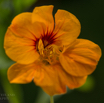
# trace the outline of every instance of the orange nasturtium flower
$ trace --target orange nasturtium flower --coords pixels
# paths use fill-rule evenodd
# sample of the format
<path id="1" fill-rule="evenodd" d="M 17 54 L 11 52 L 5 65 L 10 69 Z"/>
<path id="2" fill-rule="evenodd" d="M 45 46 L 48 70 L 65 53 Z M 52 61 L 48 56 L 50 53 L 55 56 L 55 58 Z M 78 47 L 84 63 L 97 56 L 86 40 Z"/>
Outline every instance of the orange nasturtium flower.
<path id="1" fill-rule="evenodd" d="M 53 8 L 52 4 L 48 6 L 44 6 L 36 7 L 35 8 L 32 13 L 28 12 L 22 13 L 16 16 L 13 20 L 6 33 L 4 41 L 4 46 L 6 54 L 14 61 L 17 62 L 9 68 L 7 75 L 10 82 L 11 83 L 28 83 L 32 81 L 33 80 L 35 84 L 41 87 L 44 91 L 50 95 L 61 94 L 66 92 L 66 86 L 67 86 L 71 89 L 80 87 L 81 86 L 85 83 L 87 76 L 92 73 L 95 69 L 101 56 L 101 50 L 99 46 L 91 41 L 84 39 L 77 39 L 80 33 L 81 27 L 79 20 L 71 13 L 67 11 L 59 9 L 56 13 L 54 19 L 52 14 Z"/>

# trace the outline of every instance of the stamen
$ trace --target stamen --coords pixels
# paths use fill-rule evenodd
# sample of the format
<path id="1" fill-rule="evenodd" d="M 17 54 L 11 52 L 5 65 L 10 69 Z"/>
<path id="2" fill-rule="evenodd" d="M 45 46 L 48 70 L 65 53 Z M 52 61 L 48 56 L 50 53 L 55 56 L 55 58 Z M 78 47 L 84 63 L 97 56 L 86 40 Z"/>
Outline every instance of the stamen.
<path id="1" fill-rule="evenodd" d="M 42 40 L 40 39 L 38 43 L 38 50 L 41 56 L 43 54 L 44 46 Z"/>
<path id="2" fill-rule="evenodd" d="M 47 45 L 47 41 L 43 41 L 42 39 L 39 39 L 37 47 L 38 47 L 38 51 L 40 55 L 40 59 L 43 63 L 47 65 L 47 64 L 53 64 L 55 63 L 58 62 L 58 59 L 59 59 L 59 55 L 61 52 L 60 49 L 56 45 L 52 44 L 52 45 L 48 45 L 48 46 L 46 46 Z M 46 46 L 46 47 L 45 46 Z"/>
<path id="3" fill-rule="evenodd" d="M 43 63 L 48 64 L 53 64 L 57 62 L 58 61 L 58 57 L 60 52 L 57 47 L 58 46 L 52 45 L 47 45 L 49 46 L 45 47 L 42 40 L 40 39 L 39 39 L 38 44 L 37 48 L 38 46 L 38 51 L 40 55 L 40 61 L 41 59 Z M 47 42 L 46 41 L 46 43 L 47 43 Z"/>

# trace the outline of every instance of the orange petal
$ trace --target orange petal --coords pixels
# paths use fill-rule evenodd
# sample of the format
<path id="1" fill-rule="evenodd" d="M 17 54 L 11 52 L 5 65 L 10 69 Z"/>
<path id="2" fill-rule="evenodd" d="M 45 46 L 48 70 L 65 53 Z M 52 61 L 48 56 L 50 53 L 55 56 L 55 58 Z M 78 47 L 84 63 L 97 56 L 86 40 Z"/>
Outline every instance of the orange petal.
<path id="1" fill-rule="evenodd" d="M 9 83 L 22 83 L 22 84 L 31 82 L 33 80 L 35 67 L 34 68 L 34 64 L 27 65 L 23 65 L 16 63 L 14 64 L 9 68 L 7 73 L 9 81 L 11 82 Z"/>
<path id="2" fill-rule="evenodd" d="M 35 48 L 35 44 L 34 41 L 30 40 L 30 39 L 17 36 L 13 33 L 12 32 L 12 31 L 8 29 L 5 36 L 4 42 L 4 46 L 6 54 L 13 60 L 21 64 L 28 64 L 34 62 L 39 56 L 39 55 L 36 50 Z"/>
<path id="3" fill-rule="evenodd" d="M 60 68 L 60 66 L 56 65 L 50 65 L 38 64 L 37 69 L 35 72 L 34 81 L 36 84 L 37 85 L 41 87 L 46 93 L 50 95 L 61 94 L 66 92 L 66 86 L 63 84 L 58 76 L 58 74 L 56 70 L 58 68 Z"/>
<path id="4" fill-rule="evenodd" d="M 63 84 L 67 85 L 70 89 L 72 89 L 77 88 L 81 86 L 86 82 L 87 76 L 77 77 L 73 76 L 69 74 L 62 68 L 57 68 L 57 71 L 60 78 Z"/>
<path id="5" fill-rule="evenodd" d="M 100 47 L 96 44 L 88 40 L 82 39 L 77 39 L 74 43 L 73 45 L 69 46 L 68 50 L 67 48 L 66 51 L 62 54 L 60 55 L 59 59 L 62 65 L 66 72 L 74 76 L 85 76 L 90 74 L 94 71 L 99 60 L 101 56 L 101 51 Z"/>
<path id="6" fill-rule="evenodd" d="M 31 13 L 25 12 L 27 13 L 22 13 L 16 16 L 13 20 L 9 28 L 10 28 L 13 33 L 18 36 L 23 37 L 29 38 L 35 40 L 36 38 L 36 36 L 34 32 L 34 25 L 32 23 L 32 13 Z"/>
<path id="7" fill-rule="evenodd" d="M 67 11 L 63 10 L 58 10 L 56 14 L 55 15 L 55 27 L 54 34 L 57 34 L 55 36 L 56 40 L 56 44 L 62 45 L 60 44 L 64 45 L 67 45 L 71 43 L 79 36 L 81 27 L 79 20 L 71 13 Z"/>
<path id="8" fill-rule="evenodd" d="M 48 34 L 52 32 L 54 27 L 54 21 L 52 13 L 53 9 L 53 6 L 52 5 L 46 6 L 35 7 L 34 11 L 33 9 L 32 17 L 32 21 L 35 25 L 36 22 L 38 25 L 38 21 L 41 25 L 37 27 L 40 27 L 40 31 L 44 31 L 43 32 L 44 34 Z M 35 29 L 37 28 L 36 26 Z M 42 29 L 43 27 L 43 30 Z"/>

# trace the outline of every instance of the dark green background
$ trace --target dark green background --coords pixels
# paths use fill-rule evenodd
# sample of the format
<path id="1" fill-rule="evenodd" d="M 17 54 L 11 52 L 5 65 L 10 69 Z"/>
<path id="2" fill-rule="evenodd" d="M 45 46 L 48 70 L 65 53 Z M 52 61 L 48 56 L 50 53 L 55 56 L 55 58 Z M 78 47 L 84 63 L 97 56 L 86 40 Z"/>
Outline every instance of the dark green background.
<path id="1" fill-rule="evenodd" d="M 94 42 L 100 46 L 102 50 L 102 54 L 103 54 L 104 48 L 104 22 L 104 0 L 0 0 L 0 103 L 49 103 L 49 96 L 42 91 L 40 87 L 35 86 L 34 82 L 27 84 L 11 84 L 8 82 L 7 75 L 7 70 L 10 65 L 14 62 L 10 60 L 5 54 L 3 47 L 3 42 L 5 33 L 13 18 L 20 13 L 25 12 L 32 11 L 36 6 L 47 5 L 51 4 L 54 5 L 54 10 L 53 15 L 57 10 L 58 9 L 63 9 L 68 11 L 74 14 L 78 18 L 81 23 L 81 33 L 79 37 L 80 38 L 82 38 L 90 40 Z M 85 85 L 78 89 L 70 90 L 67 91 L 69 92 L 65 94 L 60 96 L 55 96 L 55 103 L 104 103 L 104 70 L 103 66 L 104 56 L 102 55 L 96 70 L 89 77 Z"/>

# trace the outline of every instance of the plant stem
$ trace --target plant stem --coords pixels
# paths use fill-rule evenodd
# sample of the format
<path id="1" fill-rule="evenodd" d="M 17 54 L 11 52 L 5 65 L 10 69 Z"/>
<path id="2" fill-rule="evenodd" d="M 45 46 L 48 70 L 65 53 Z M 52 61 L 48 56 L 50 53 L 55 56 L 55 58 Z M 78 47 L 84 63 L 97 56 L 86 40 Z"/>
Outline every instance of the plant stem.
<path id="1" fill-rule="evenodd" d="M 54 101 L 53 96 L 50 96 L 50 103 L 54 103 Z"/>

